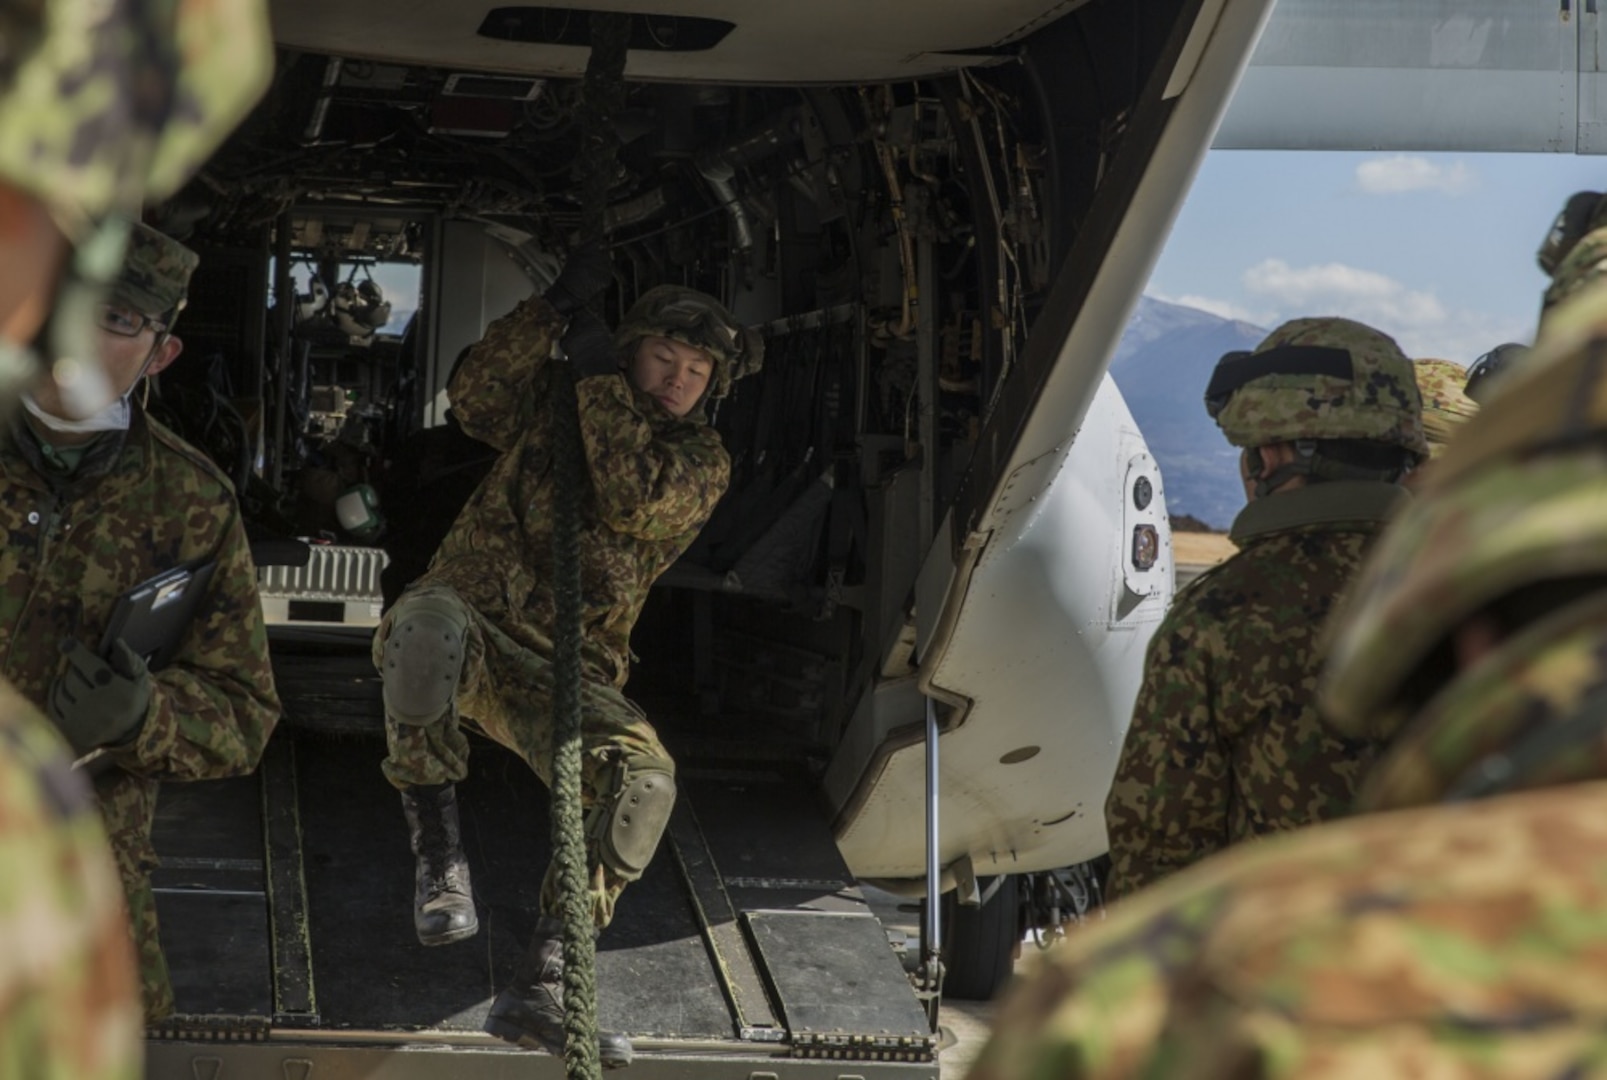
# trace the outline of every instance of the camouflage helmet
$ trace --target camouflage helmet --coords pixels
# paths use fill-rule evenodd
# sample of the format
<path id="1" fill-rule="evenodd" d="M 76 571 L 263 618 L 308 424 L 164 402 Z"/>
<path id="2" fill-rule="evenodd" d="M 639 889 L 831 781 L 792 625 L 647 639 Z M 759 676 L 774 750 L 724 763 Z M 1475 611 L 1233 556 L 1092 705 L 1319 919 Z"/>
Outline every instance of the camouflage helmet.
<path id="1" fill-rule="evenodd" d="M 1471 421 L 1438 461 L 1423 490 L 1384 534 L 1329 629 L 1328 663 L 1319 683 L 1319 703 L 1330 724 L 1349 736 L 1390 737 L 1417 709 L 1413 699 L 1429 693 L 1433 666 L 1449 662 L 1444 651 L 1454 631 L 1472 616 L 1549 584 L 1607 574 L 1607 454 L 1599 448 L 1607 420 L 1607 290 L 1591 290 L 1562 305 L 1525 365 Z"/>
<path id="2" fill-rule="evenodd" d="M 17 37 L 0 48 L 0 180 L 31 194 L 46 206 L 68 239 L 81 240 L 91 224 L 112 210 L 133 214 L 145 200 L 173 194 L 217 146 L 267 86 L 274 62 L 263 0 L 154 0 L 139 4 L 73 0 L 30 0 L 21 4 L 8 3 L 0 32 Z"/>
<path id="3" fill-rule="evenodd" d="M 185 303 L 189 279 L 199 263 L 198 256 L 183 244 L 143 224 L 135 224 L 132 229 L 123 266 L 110 293 L 114 302 L 125 304 L 144 315 L 162 319 L 170 326 Z"/>
<path id="4" fill-rule="evenodd" d="M 1549 313 L 1560 304 L 1601 279 L 1607 272 L 1607 228 L 1599 228 L 1590 232 L 1577 242 L 1557 267 L 1552 279 L 1542 296 L 1541 321 L 1543 327 Z"/>
<path id="5" fill-rule="evenodd" d="M 1607 225 L 1607 196 L 1595 191 L 1579 191 L 1570 196 L 1551 224 L 1536 254 L 1537 264 L 1548 276 L 1555 276 L 1560 266 L 1581 239 L 1590 232 Z"/>
<path id="6" fill-rule="evenodd" d="M 1353 804 L 1357 812 L 1377 812 L 1596 779 L 1607 773 L 1607 739 L 1600 723 L 1577 724 L 1580 718 L 1600 719 L 1607 689 L 1607 593 L 1597 591 L 1552 611 L 1519 630 L 1479 663 L 1464 670 L 1418 711 L 1394 738 L 1387 753 L 1368 771 Z"/>
<path id="7" fill-rule="evenodd" d="M 719 301 L 709 295 L 683 286 L 661 285 L 643 294 L 626 313 L 615 333 L 615 343 L 623 355 L 630 355 L 644 336 L 662 336 L 705 351 L 714 361 L 715 371 L 705 398 L 716 402 L 727 395 L 733 382 L 758 371 L 762 364 L 764 348 L 762 336 L 741 324 Z"/>
<path id="8" fill-rule="evenodd" d="M 1355 439 L 1376 441 L 1401 447 L 1421 459 L 1429 454 L 1422 427 L 1420 399 L 1411 364 L 1391 337 L 1349 319 L 1329 317 L 1295 319 L 1275 329 L 1254 351 L 1229 353 L 1218 363 L 1206 392 L 1206 409 L 1233 445 L 1245 448 L 1305 439 Z"/>
<path id="9" fill-rule="evenodd" d="M 1508 342 L 1497 346 L 1478 357 L 1469 368 L 1463 392 L 1477 404 L 1483 404 L 1499 387 L 1511 373 L 1524 363 L 1530 351 L 1530 346 L 1517 342 Z"/>
<path id="10" fill-rule="evenodd" d="M 1464 393 L 1468 373 L 1459 365 L 1449 360 L 1435 359 L 1419 359 L 1413 363 L 1417 384 L 1422 400 L 1422 421 L 1431 456 L 1439 457 L 1452 434 L 1459 425 L 1477 413 L 1478 405 Z"/>

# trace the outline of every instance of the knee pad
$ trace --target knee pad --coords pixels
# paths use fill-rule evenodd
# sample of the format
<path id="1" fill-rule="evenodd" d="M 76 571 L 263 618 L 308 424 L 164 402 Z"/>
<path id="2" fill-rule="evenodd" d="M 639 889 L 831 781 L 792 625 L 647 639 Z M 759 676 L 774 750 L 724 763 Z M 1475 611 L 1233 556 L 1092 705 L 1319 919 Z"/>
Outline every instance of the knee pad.
<path id="1" fill-rule="evenodd" d="M 399 723 L 417 726 L 428 725 L 443 716 L 453 701 L 463 671 L 469 617 L 461 602 L 452 597 L 427 595 L 414 599 L 402 598 L 384 645 L 382 667 L 383 700 L 387 715 Z"/>
<path id="2" fill-rule="evenodd" d="M 611 807 L 599 851 L 603 864 L 628 881 L 639 878 L 649 863 L 667 826 L 676 801 L 676 787 L 672 773 L 656 769 L 635 770 L 626 767 L 621 788 Z"/>

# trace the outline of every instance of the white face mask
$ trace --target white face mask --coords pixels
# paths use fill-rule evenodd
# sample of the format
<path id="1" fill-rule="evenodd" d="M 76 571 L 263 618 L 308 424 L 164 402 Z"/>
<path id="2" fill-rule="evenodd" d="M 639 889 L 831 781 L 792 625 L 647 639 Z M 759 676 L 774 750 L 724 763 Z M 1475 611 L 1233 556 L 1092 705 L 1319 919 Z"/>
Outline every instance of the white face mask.
<path id="1" fill-rule="evenodd" d="M 92 416 L 78 420 L 63 419 L 48 412 L 39 405 L 31 391 L 25 391 L 22 396 L 22 405 L 40 424 L 52 431 L 65 434 L 89 434 L 102 432 L 128 430 L 131 420 L 131 402 L 128 393 L 116 398 Z"/>

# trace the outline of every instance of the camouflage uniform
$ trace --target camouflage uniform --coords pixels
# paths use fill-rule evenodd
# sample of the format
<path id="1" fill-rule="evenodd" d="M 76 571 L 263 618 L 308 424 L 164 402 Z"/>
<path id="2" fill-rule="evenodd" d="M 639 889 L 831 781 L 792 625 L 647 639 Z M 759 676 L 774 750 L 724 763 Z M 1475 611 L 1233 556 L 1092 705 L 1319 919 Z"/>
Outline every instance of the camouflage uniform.
<path id="1" fill-rule="evenodd" d="M 49 723 L 11 688 L 0 683 L 0 943 L 0 1076 L 71 1080 L 129 1080 L 140 1075 L 139 1040 L 142 1030 L 135 969 L 120 892 L 89 788 Z"/>
<path id="2" fill-rule="evenodd" d="M 80 240 L 107 211 L 136 214 L 144 201 L 175 193 L 265 90 L 274 68 L 266 5 L 259 0 L 151 0 L 139 4 L 68 0 L 6 0 L 7 18 L 0 26 L 0 121 L 0 179 L 44 202 L 69 240 Z M 14 38 L 33 43 L 26 51 L 11 48 Z"/>
<path id="3" fill-rule="evenodd" d="M 459 516 L 427 572 L 405 595 L 442 597 L 467 609 L 469 618 L 465 663 L 452 713 L 422 727 L 387 720 L 390 752 L 383 771 L 398 789 L 455 783 L 466 776 L 469 748 L 458 718 L 521 755 L 544 781 L 550 781 L 550 663 L 554 614 L 551 574 L 552 447 L 547 416 L 551 354 L 565 321 L 545 300 L 534 296 L 494 323 L 462 364 L 448 392 L 464 431 L 502 454 Z M 627 879 L 600 864 L 596 853 L 609 816 L 597 810 L 616 794 L 627 766 L 673 773 L 674 765 L 643 713 L 619 692 L 629 674 L 629 636 L 652 584 L 690 545 L 726 488 L 731 464 L 717 434 L 699 415 L 677 420 L 619 373 L 579 380 L 580 425 L 591 484 L 582 506 L 583 785 L 595 921 L 605 926 Z M 383 672 L 385 643 L 402 605 L 397 604 L 375 635 L 374 660 Z M 559 911 L 555 870 L 549 867 L 541 904 L 545 912 Z"/>
<path id="4" fill-rule="evenodd" d="M 968 1074 L 968 1080 L 1075 1080 L 1079 1078 L 1356 1080 L 1411 1076 L 1516 1080 L 1600 1076 L 1607 1067 L 1607 1038 L 1597 1021 L 1604 1006 L 1600 882 L 1607 874 L 1607 781 L 1456 807 L 1370 815 L 1327 824 L 1225 852 L 1113 908 L 1106 920 L 1078 931 L 1043 957 L 1000 1004 L 992 1036 Z"/>
<path id="5" fill-rule="evenodd" d="M 1400 486 L 1380 480 L 1333 480 L 1255 498 L 1235 520 L 1230 534 L 1240 552 L 1181 591 L 1150 644 L 1143 678 L 1106 807 L 1113 865 L 1107 890 L 1112 897 L 1124 896 L 1224 847 L 1255 836 L 1292 829 L 1344 813 L 1376 745 L 1368 741 L 1337 736 L 1320 723 L 1313 700 L 1321 657 L 1316 635 L 1384 522 L 1407 496 Z M 1244 448 L 1299 438 L 1360 438 L 1397 444 L 1417 455 L 1424 450 L 1415 385 L 1407 361 L 1388 337 L 1345 320 L 1299 320 L 1273 332 L 1247 360 L 1293 346 L 1348 350 L 1350 358 L 1330 372 L 1262 374 L 1220 402 L 1216 417 L 1231 442 Z"/>
<path id="6" fill-rule="evenodd" d="M 1069 941 L 1001 1007 L 1001 1024 L 970 1075 L 973 1080 L 1061 1077 L 1563 1077 L 1607 1074 L 1602 883 L 1607 876 L 1607 691 L 1607 425 L 1607 290 L 1597 288 L 1558 308 L 1527 366 L 1474 419 L 1437 465 L 1431 483 L 1382 540 L 1339 615 L 1318 696 L 1331 723 L 1351 737 L 1392 739 L 1358 796 L 1368 814 L 1224 854 L 1116 909 L 1108 922 Z M 1460 632 L 1485 620 L 1495 627 L 1487 652 L 1454 656 Z"/>
<path id="7" fill-rule="evenodd" d="M 80 0 L 15 0 L 0 4 L 0 186 L 30 194 L 44 206 L 69 242 L 81 244 L 77 270 L 116 273 L 120 249 L 100 243 L 96 259 L 83 254 L 99 221 L 110 212 L 134 213 L 145 198 L 171 195 L 212 151 L 266 87 L 274 59 L 262 0 L 221 0 L 211 3 L 98 4 Z M 67 772 L 66 747 L 47 721 L 16 692 L 0 683 L 0 941 L 0 1075 L 90 1080 L 137 1077 L 143 1061 L 135 974 L 127 921 L 99 820 L 87 811 L 87 788 L 80 776 Z M 0 340 L 0 398 L 9 410 L 17 387 L 31 377 L 34 358 L 23 343 Z M 8 530 L 14 547 L 22 533 Z"/>
<path id="8" fill-rule="evenodd" d="M 1607 274 L 1607 227 L 1597 227 L 1580 239 L 1556 267 L 1550 283 L 1543 294 L 1540 318 L 1543 331 L 1548 313 L 1560 304 Z"/>
<path id="9" fill-rule="evenodd" d="M 56 462 L 20 417 L 0 449 L 0 530 L 10 541 L 0 552 L 0 663 L 6 676 L 30 699 L 42 705 L 65 664 L 61 643 L 71 637 L 98 648 L 119 595 L 171 568 L 215 559 L 217 565 L 195 621 L 169 666 L 152 675 L 153 692 L 143 725 L 132 744 L 106 755 L 114 766 L 99 773 L 95 786 L 122 876 L 135 929 L 148 1015 L 155 1018 L 172 1011 L 172 993 L 159 943 L 150 875 L 157 863 L 151 837 L 160 781 L 229 777 L 254 770 L 279 714 L 252 559 L 231 485 L 210 460 L 136 408 L 131 428 L 95 437 L 71 472 Z M 180 301 L 195 257 L 181 246 L 141 228 L 116 297 L 142 311 L 169 311 Z"/>

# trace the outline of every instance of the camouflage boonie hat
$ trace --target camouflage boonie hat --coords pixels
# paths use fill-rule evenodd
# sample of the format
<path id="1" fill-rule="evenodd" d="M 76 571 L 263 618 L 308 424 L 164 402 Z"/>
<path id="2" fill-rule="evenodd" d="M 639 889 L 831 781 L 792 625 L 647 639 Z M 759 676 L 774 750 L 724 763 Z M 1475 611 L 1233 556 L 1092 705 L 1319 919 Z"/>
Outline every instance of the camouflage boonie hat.
<path id="1" fill-rule="evenodd" d="M 1542 327 L 1548 315 L 1555 307 L 1603 278 L 1607 273 L 1607 228 L 1598 228 L 1584 236 L 1571 250 L 1558 267 L 1543 295 L 1541 313 Z"/>
<path id="2" fill-rule="evenodd" d="M 715 363 L 715 371 L 705 398 L 716 401 L 725 397 L 734 381 L 757 372 L 762 366 L 764 344 L 761 334 L 744 326 L 718 301 L 709 295 L 683 286 L 663 285 L 651 289 L 640 297 L 627 312 L 615 333 L 615 343 L 627 356 L 640 339 L 647 336 L 666 337 L 709 353 Z"/>
<path id="3" fill-rule="evenodd" d="M 1475 416 L 1436 464 L 1420 497 L 1407 506 L 1378 544 L 1329 629 L 1328 664 L 1319 683 L 1319 702 L 1332 727 L 1352 736 L 1389 737 L 1411 713 L 1405 688 L 1460 624 L 1493 603 L 1546 582 L 1607 575 L 1607 454 L 1597 444 L 1607 428 L 1607 290 L 1594 290 L 1562 306 L 1523 369 Z"/>
<path id="4" fill-rule="evenodd" d="M 1478 406 L 1464 391 L 1468 373 L 1459 365 L 1451 361 L 1439 359 L 1420 359 L 1414 362 L 1416 381 L 1422 400 L 1422 421 L 1431 456 L 1439 457 L 1455 429 L 1478 412 Z"/>
<path id="5" fill-rule="evenodd" d="M 22 30 L 36 22 L 25 17 L 30 8 L 40 13 L 30 46 L 7 42 L 0 54 L 0 180 L 32 194 L 48 207 L 65 235 L 76 242 L 98 218 L 113 210 L 134 214 L 146 199 L 170 196 L 207 158 L 266 88 L 274 65 L 265 4 L 260 0 L 149 0 L 143 3 L 111 3 L 93 0 L 23 0 Z M 7 0 L 3 32 L 11 34 L 16 0 Z"/>
<path id="6" fill-rule="evenodd" d="M 186 299 L 188 283 L 199 262 L 197 254 L 177 241 L 143 224 L 135 224 L 132 228 L 123 267 L 112 290 L 112 299 L 148 316 L 162 317 L 170 327 Z"/>
<path id="7" fill-rule="evenodd" d="M 1244 447 L 1304 439 L 1362 439 L 1399 446 L 1422 458 L 1429 456 L 1422 425 L 1420 399 L 1411 363 L 1391 337 L 1360 323 L 1338 317 L 1293 319 L 1276 329 L 1251 353 L 1229 353 L 1218 363 L 1206 392 L 1206 407 L 1232 445 Z"/>

